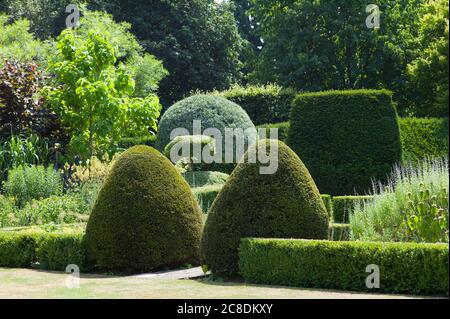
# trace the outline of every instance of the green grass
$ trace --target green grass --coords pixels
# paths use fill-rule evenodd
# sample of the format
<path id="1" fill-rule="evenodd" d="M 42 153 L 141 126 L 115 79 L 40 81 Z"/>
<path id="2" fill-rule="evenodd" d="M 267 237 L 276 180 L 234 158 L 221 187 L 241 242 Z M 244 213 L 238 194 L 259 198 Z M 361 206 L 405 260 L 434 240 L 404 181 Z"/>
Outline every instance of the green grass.
<path id="1" fill-rule="evenodd" d="M 90 274 L 81 276 L 79 289 L 70 289 L 65 287 L 66 273 L 48 272 L 26 269 L 8 269 L 0 268 L 0 280 L 1 284 L 0 299 L 7 298 L 53 298 L 57 299 L 64 298 L 120 298 L 129 299 L 134 298 L 157 299 L 263 299 L 269 297 L 275 299 L 358 298 L 402 298 L 398 295 L 364 294 L 345 292 L 292 288 L 272 286 L 250 285 L 239 282 L 214 282 L 207 279 L 197 280 L 182 280 L 128 277 L 118 277 Z"/>

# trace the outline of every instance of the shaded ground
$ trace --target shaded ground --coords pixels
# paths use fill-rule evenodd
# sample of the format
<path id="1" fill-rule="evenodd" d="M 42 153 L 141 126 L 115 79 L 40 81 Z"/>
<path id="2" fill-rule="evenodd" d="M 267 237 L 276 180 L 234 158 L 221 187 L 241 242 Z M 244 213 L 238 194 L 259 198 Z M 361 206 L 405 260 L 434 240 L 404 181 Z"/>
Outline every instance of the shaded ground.
<path id="1" fill-rule="evenodd" d="M 250 285 L 242 283 L 228 283 L 212 282 L 206 279 L 197 280 L 177 279 L 172 279 L 167 274 L 155 277 L 146 275 L 142 276 L 118 277 L 90 274 L 81 276 L 79 288 L 70 289 L 66 287 L 67 274 L 63 273 L 24 269 L 8 269 L 0 268 L 0 298 L 134 298 L 177 299 L 195 298 L 202 299 L 224 299 L 233 298 L 240 299 L 244 298 L 259 299 L 270 298 L 277 299 L 282 298 L 291 299 L 326 299 L 369 298 L 373 299 L 382 298 L 408 298 L 407 296 L 372 294 L 365 294 L 346 292 L 291 288 Z"/>

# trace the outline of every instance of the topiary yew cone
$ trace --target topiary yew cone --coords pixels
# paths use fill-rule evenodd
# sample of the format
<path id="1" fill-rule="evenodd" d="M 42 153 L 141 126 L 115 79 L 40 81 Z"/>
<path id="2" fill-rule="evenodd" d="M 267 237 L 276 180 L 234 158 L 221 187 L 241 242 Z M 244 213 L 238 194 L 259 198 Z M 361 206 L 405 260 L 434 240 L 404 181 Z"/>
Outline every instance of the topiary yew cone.
<path id="1" fill-rule="evenodd" d="M 89 257 L 96 267 L 101 269 L 136 273 L 137 272 L 148 271 L 165 266 L 175 266 L 185 263 L 198 264 L 202 224 L 202 214 L 199 206 L 188 185 L 169 160 L 153 148 L 146 146 L 137 146 L 131 148 L 122 154 L 114 165 L 105 183 L 100 192 L 87 225 L 86 234 L 86 241 Z"/>
<path id="2" fill-rule="evenodd" d="M 261 140 L 248 150 L 229 178 L 210 209 L 206 223 L 202 240 L 202 264 L 214 273 L 223 276 L 232 276 L 238 274 L 238 249 L 241 238 L 249 237 L 323 239 L 327 239 L 328 225 L 328 218 L 326 210 L 317 188 L 307 169 L 298 156 L 287 146 L 282 142 L 271 140 Z M 250 152 L 265 152 L 268 145 L 272 147 L 278 146 L 278 169 L 274 175 L 260 175 L 260 164 L 246 163 Z"/>

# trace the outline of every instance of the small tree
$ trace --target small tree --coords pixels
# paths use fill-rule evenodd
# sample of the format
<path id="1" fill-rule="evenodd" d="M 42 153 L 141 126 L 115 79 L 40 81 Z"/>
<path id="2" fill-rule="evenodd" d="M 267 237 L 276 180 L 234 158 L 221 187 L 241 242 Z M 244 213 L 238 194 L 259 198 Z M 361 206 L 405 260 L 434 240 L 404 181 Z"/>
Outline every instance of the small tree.
<path id="1" fill-rule="evenodd" d="M 78 35 L 72 30 L 64 30 L 58 38 L 57 48 L 58 52 L 55 58 L 49 61 L 49 69 L 55 76 L 56 81 L 60 84 L 57 88 L 46 88 L 46 96 L 51 106 L 60 117 L 62 121 L 70 130 L 72 135 L 69 145 L 69 153 L 83 159 L 89 158 L 93 155 L 102 155 L 117 144 L 118 140 L 124 136 L 143 136 L 152 134 L 149 129 L 156 131 L 157 123 L 161 108 L 158 97 L 151 95 L 144 98 L 132 98 L 135 86 L 133 78 L 133 71 L 122 63 L 116 65 L 116 58 L 113 46 L 105 37 L 97 33 L 91 32 L 85 37 Z"/>

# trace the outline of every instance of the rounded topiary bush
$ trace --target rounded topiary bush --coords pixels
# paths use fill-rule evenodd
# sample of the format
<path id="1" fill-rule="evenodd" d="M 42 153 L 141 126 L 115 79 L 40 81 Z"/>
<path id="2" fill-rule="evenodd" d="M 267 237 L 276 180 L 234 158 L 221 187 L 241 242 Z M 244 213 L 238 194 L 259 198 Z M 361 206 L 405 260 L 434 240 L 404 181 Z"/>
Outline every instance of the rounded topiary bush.
<path id="1" fill-rule="evenodd" d="M 99 269 L 129 272 L 137 272 L 148 271 L 165 266 L 174 266 L 186 263 L 194 264 L 198 263 L 202 224 L 202 214 L 197 202 L 188 185 L 168 159 L 156 150 L 147 146 L 135 146 L 123 153 L 117 160 L 107 178 L 98 196 L 87 225 L 86 234 L 86 240 L 89 258 Z"/>
<path id="2" fill-rule="evenodd" d="M 156 143 L 156 148 L 163 151 L 165 147 L 171 140 L 171 132 L 177 128 L 183 128 L 187 130 L 184 135 L 195 135 L 204 134 L 204 130 L 208 128 L 216 128 L 222 133 L 223 139 L 223 145 L 225 145 L 224 136 L 225 138 L 225 128 L 229 128 L 234 129 L 239 128 L 245 130 L 257 132 L 255 127 L 247 114 L 239 105 L 219 96 L 207 95 L 194 95 L 178 102 L 168 109 L 161 118 L 158 130 L 158 135 Z M 193 132 L 193 120 L 201 120 L 201 132 Z M 245 140 L 248 141 L 248 135 L 244 135 Z M 224 146 L 221 151 L 225 151 Z M 238 162 L 239 158 L 234 161 Z"/>
<path id="3" fill-rule="evenodd" d="M 282 142 L 273 140 L 261 140 L 251 147 L 237 166 L 210 208 L 207 219 L 202 240 L 202 264 L 214 273 L 224 276 L 236 275 L 238 271 L 238 249 L 241 237 L 264 237 L 318 239 L 326 239 L 328 230 L 328 218 L 326 210 L 317 188 L 308 171 L 298 156 Z M 267 152 L 268 146 L 278 148 L 278 168 L 274 174 L 264 175 L 260 174 L 260 164 L 250 164 L 247 159 L 256 152 Z"/>

